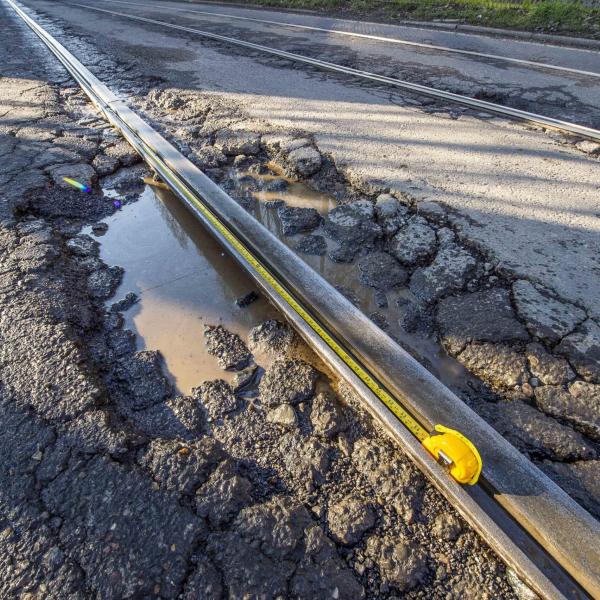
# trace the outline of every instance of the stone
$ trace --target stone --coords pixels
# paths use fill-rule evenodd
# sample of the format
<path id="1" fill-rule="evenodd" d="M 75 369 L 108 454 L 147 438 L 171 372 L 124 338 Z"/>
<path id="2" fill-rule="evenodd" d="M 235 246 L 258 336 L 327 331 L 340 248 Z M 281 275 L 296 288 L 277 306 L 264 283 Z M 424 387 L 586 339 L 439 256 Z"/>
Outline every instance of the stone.
<path id="1" fill-rule="evenodd" d="M 227 459 L 219 465 L 205 484 L 197 490 L 195 498 L 196 511 L 200 517 L 208 519 L 213 528 L 221 527 L 230 521 L 245 507 L 252 503 L 252 484 L 238 473 L 232 461 Z"/>
<path id="2" fill-rule="evenodd" d="M 563 385 L 574 378 L 575 374 L 566 360 L 562 358 L 556 357 L 547 352 L 545 348 L 539 343 L 532 343 L 527 345 L 526 350 L 526 355 L 531 373 L 542 383 L 548 385 Z"/>
<path id="3" fill-rule="evenodd" d="M 98 256 L 99 244 L 94 239 L 87 235 L 78 235 L 69 239 L 66 243 L 66 245 L 70 252 L 78 256 Z"/>
<path id="4" fill-rule="evenodd" d="M 301 360 L 280 360 L 275 361 L 266 371 L 259 385 L 260 399 L 265 406 L 272 407 L 285 403 L 295 405 L 309 399 L 313 396 L 318 373 L 311 365 Z"/>
<path id="5" fill-rule="evenodd" d="M 581 381 L 575 381 L 569 388 L 569 392 L 558 386 L 545 386 L 535 389 L 535 396 L 538 407 L 546 413 L 571 423 L 574 427 L 595 441 L 600 441 L 600 386 Z"/>
<path id="6" fill-rule="evenodd" d="M 208 353 L 216 357 L 220 367 L 225 370 L 240 370 L 247 366 L 253 358 L 246 345 L 237 334 L 228 331 L 222 325 L 214 326 L 206 325 L 204 333 Z"/>
<path id="7" fill-rule="evenodd" d="M 496 389 L 507 390 L 519 386 L 528 381 L 527 363 L 525 357 L 510 346 L 505 344 L 481 343 L 469 343 L 457 357 L 459 361 L 470 371 Z"/>
<path id="8" fill-rule="evenodd" d="M 278 215 L 282 223 L 283 234 L 287 236 L 310 231 L 314 229 L 320 225 L 322 218 L 316 209 L 312 208 L 294 207 L 283 206 L 278 209 Z"/>
<path id="9" fill-rule="evenodd" d="M 327 393 L 320 393 L 313 399 L 310 416 L 311 423 L 316 434 L 329 439 L 348 428 L 348 423 L 342 407 L 338 400 Z"/>
<path id="10" fill-rule="evenodd" d="M 431 201 L 420 201 L 417 206 L 417 212 L 422 215 L 428 219 L 437 223 L 443 224 L 446 220 L 446 211 L 444 207 L 438 203 Z"/>
<path id="11" fill-rule="evenodd" d="M 423 552 L 417 545 L 406 540 L 399 542 L 395 539 L 387 536 L 383 537 L 373 536 L 367 541 L 366 553 L 378 566 L 382 579 L 401 592 L 406 592 L 415 588 L 425 581 L 429 571 L 426 558 Z"/>
<path id="12" fill-rule="evenodd" d="M 441 337 L 445 347 L 454 355 L 462 351 L 467 344 L 474 341 L 481 342 L 512 342 L 529 340 L 529 336 L 523 325 L 517 319 L 513 311 L 508 290 L 501 288 L 493 288 L 488 290 L 447 297 L 439 302 L 435 316 L 436 321 L 441 333 Z"/>
<path id="13" fill-rule="evenodd" d="M 290 352 L 297 343 L 297 338 L 292 328 L 284 322 L 278 321 L 274 320 L 268 320 L 255 327 L 249 332 L 248 339 L 248 343 L 251 350 L 255 353 L 263 352 L 280 357 L 284 356 Z"/>
<path id="14" fill-rule="evenodd" d="M 289 185 L 288 181 L 282 178 L 274 178 L 263 182 L 262 189 L 266 192 L 284 192 L 288 189 Z"/>
<path id="15" fill-rule="evenodd" d="M 91 296 L 98 299 L 105 300 L 109 298 L 113 295 L 120 283 L 124 270 L 120 267 L 115 266 L 111 267 L 103 267 L 90 273 L 87 280 L 87 284 L 88 290 Z"/>
<path id="16" fill-rule="evenodd" d="M 391 236 L 398 231 L 401 226 L 405 224 L 409 213 L 407 207 L 399 202 L 397 199 L 389 194 L 382 194 L 377 197 L 375 207 L 375 211 L 377 220 L 381 227 L 383 232 L 387 236 Z"/>
<path id="17" fill-rule="evenodd" d="M 476 260 L 471 254 L 453 242 L 440 247 L 434 260 L 429 266 L 417 269 L 410 280 L 410 288 L 418 299 L 425 302 L 432 302 L 440 297 L 462 289 L 467 280 L 474 270 L 477 264 Z"/>
<path id="18" fill-rule="evenodd" d="M 134 149 L 125 141 L 119 141 L 119 142 L 111 146 L 104 151 L 105 155 L 108 157 L 116 158 L 123 166 L 131 166 L 141 161 L 140 157 Z"/>
<path id="19" fill-rule="evenodd" d="M 452 513 L 441 513 L 436 517 L 431 531 L 438 537 L 446 541 L 455 541 L 463 530 L 463 523 L 459 517 Z"/>
<path id="20" fill-rule="evenodd" d="M 86 163 L 76 163 L 78 164 L 59 165 L 48 168 L 50 175 L 58 187 L 66 189 L 73 190 L 74 188 L 63 179 L 66 178 L 70 178 L 90 187 L 96 182 L 97 176 L 94 168 Z"/>
<path id="21" fill-rule="evenodd" d="M 375 212 L 378 220 L 383 221 L 395 217 L 399 215 L 406 216 L 407 212 L 407 208 L 399 202 L 396 198 L 389 194 L 382 194 L 377 197 L 375 205 Z"/>
<path id="22" fill-rule="evenodd" d="M 390 244 L 390 252 L 402 263 L 406 265 L 414 265 L 428 259 L 435 251 L 437 243 L 435 230 L 429 226 L 425 220 L 419 217 L 414 217 L 408 221 L 406 225 L 399 230 L 393 238 Z"/>
<path id="23" fill-rule="evenodd" d="M 324 222 L 324 227 L 327 234 L 334 239 L 340 242 L 341 246 L 339 250 L 343 250 L 350 255 L 350 262 L 359 251 L 371 249 L 377 239 L 381 237 L 382 233 L 381 227 L 374 220 L 374 207 L 369 201 L 357 201 L 352 203 L 335 207 L 328 214 Z M 349 262 L 347 259 L 339 262 Z"/>
<path id="24" fill-rule="evenodd" d="M 350 546 L 357 544 L 362 538 L 367 531 L 374 527 L 376 520 L 376 514 L 371 505 L 358 497 L 348 496 L 337 502 L 331 503 L 327 512 L 327 519 L 329 531 L 335 540 L 343 545 Z"/>
<path id="25" fill-rule="evenodd" d="M 108 224 L 103 222 L 99 222 L 92 225 L 91 228 L 94 235 L 99 237 L 105 234 L 108 230 Z"/>
<path id="26" fill-rule="evenodd" d="M 210 419 L 214 421 L 222 418 L 229 413 L 236 410 L 239 406 L 239 402 L 229 384 L 223 380 L 220 379 L 212 381 L 206 381 L 199 387 L 192 389 L 192 396 L 199 400 L 206 409 Z"/>
<path id="27" fill-rule="evenodd" d="M 112 304 L 110 308 L 110 312 L 122 312 L 127 310 L 139 301 L 139 297 L 134 292 L 130 292 L 126 294 L 124 298 Z"/>
<path id="28" fill-rule="evenodd" d="M 301 238 L 295 246 L 295 251 L 310 255 L 323 256 L 327 250 L 327 244 L 325 238 L 320 235 L 306 235 Z"/>
<path id="29" fill-rule="evenodd" d="M 516 280 L 512 286 L 513 297 L 518 312 L 526 323 L 528 328 L 532 334 L 551 343 L 555 343 L 563 337 L 575 329 L 575 327 L 585 319 L 585 312 L 572 304 L 560 301 L 550 296 L 548 292 L 542 292 L 527 280 Z"/>
<path id="30" fill-rule="evenodd" d="M 290 168 L 299 175 L 307 177 L 313 175 L 321 168 L 322 160 L 320 153 L 314 148 L 310 146 L 303 146 L 291 150 L 287 155 L 286 161 Z"/>
<path id="31" fill-rule="evenodd" d="M 205 146 L 192 152 L 191 160 L 201 169 L 212 169 L 217 168 L 223 165 L 227 162 L 227 158 L 223 152 L 218 148 L 211 146 Z"/>
<path id="32" fill-rule="evenodd" d="M 282 404 L 268 411 L 266 418 L 268 422 L 280 425 L 286 428 L 293 428 L 297 426 L 298 420 L 294 408 L 288 404 Z"/>
<path id="33" fill-rule="evenodd" d="M 391 255 L 384 252 L 375 252 L 364 256 L 358 261 L 357 265 L 360 273 L 359 278 L 363 285 L 370 286 L 382 291 L 386 291 L 405 283 L 407 279 L 407 274 L 404 268 Z"/>
<path id="34" fill-rule="evenodd" d="M 236 131 L 222 130 L 216 133 L 214 146 L 227 156 L 235 156 L 241 154 L 250 155 L 254 155 L 258 153 L 260 149 L 260 138 L 259 134 L 247 131 L 235 130 Z"/>
<path id="35" fill-rule="evenodd" d="M 577 331 L 565 337 L 555 349 L 556 352 L 566 357 L 577 373 L 585 379 L 594 383 L 600 383 L 600 328 L 595 321 L 588 319 L 581 324 Z"/>
<path id="36" fill-rule="evenodd" d="M 254 291 L 252 291 L 237 299 L 236 298 L 235 304 L 241 308 L 245 308 L 259 299 L 258 294 Z"/>
<path id="37" fill-rule="evenodd" d="M 547 458 L 552 460 L 567 461 L 595 458 L 595 452 L 592 445 L 585 440 L 579 433 L 549 417 L 533 407 L 518 400 L 512 401 L 503 401 L 487 406 L 489 413 L 486 420 L 517 448 L 535 458 Z"/>
<path id="38" fill-rule="evenodd" d="M 354 259 L 361 251 L 361 247 L 348 241 L 345 241 L 340 243 L 337 247 L 329 251 L 328 255 L 331 260 L 336 263 L 351 263 Z M 371 246 L 367 247 L 371 249 Z"/>
<path id="39" fill-rule="evenodd" d="M 119 162 L 118 158 L 102 154 L 98 154 L 91 163 L 93 167 L 99 177 L 102 177 L 113 174 L 119 167 Z"/>

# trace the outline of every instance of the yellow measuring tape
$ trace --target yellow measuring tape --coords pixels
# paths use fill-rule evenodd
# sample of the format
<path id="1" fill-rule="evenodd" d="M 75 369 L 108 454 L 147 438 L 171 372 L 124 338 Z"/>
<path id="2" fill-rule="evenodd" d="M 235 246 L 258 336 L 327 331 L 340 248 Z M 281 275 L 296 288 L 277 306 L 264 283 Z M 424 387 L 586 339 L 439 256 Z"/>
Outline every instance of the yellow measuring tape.
<path id="1" fill-rule="evenodd" d="M 380 385 L 373 378 L 321 325 L 293 296 L 206 205 L 198 200 L 186 187 L 177 185 L 187 198 L 229 243 L 276 292 L 327 344 L 338 356 L 385 405 L 398 419 L 423 445 L 438 462 L 447 468 L 451 476 L 460 483 L 473 485 L 477 482 L 482 468 L 481 458 L 475 446 L 459 432 L 437 424 L 434 432 L 429 433 Z"/>

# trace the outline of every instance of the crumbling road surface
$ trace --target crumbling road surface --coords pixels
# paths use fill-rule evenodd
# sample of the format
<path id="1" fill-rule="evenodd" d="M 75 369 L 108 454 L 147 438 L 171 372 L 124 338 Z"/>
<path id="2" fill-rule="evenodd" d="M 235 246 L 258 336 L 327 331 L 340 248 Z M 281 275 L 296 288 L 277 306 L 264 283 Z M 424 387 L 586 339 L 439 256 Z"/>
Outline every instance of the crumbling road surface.
<path id="1" fill-rule="evenodd" d="M 177 389 L 156 348 L 146 348 L 123 323 L 136 298 L 120 287 L 122 268 L 101 260 L 102 234 L 122 207 L 101 190 L 116 187 L 123 205 L 141 205 L 139 178 L 149 174 L 125 143 L 97 117 L 83 95 L 31 33 L 2 4 L 0 15 L 6 34 L 0 41 L 1 246 L 0 449 L 0 593 L 6 597 L 325 598 L 393 597 L 460 598 L 525 598 L 528 593 L 364 413 L 351 395 L 283 323 L 271 318 L 241 337 L 214 321 L 197 340 L 213 358 L 214 376 L 190 389 Z M 36 0 L 44 25 L 112 88 L 120 92 L 220 185 L 309 261 L 594 514 L 598 515 L 600 344 L 595 282 L 599 258 L 596 219 L 598 174 L 597 148 L 423 102 L 402 106 L 399 97 L 256 56 L 246 57 L 186 35 Z M 66 185 L 67 176 L 93 187 L 88 195 Z M 526 158 L 515 159 L 506 149 L 518 147 Z"/>

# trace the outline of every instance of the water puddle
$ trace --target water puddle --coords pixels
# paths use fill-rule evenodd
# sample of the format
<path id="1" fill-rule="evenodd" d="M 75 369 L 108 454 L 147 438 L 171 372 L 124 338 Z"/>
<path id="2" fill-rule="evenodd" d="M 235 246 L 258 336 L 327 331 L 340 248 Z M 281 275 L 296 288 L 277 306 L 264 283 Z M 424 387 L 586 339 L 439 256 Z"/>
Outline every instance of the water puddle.
<path id="1" fill-rule="evenodd" d="M 141 300 L 124 313 L 125 327 L 136 332 L 138 349 L 158 349 L 163 355 L 170 378 L 180 393 L 187 393 L 204 380 L 218 378 L 231 379 L 233 374 L 221 370 L 213 357 L 206 352 L 203 333 L 205 325 L 221 324 L 245 339 L 250 329 L 264 320 L 278 316 L 276 310 L 262 297 L 245 308 L 238 307 L 235 301 L 258 287 L 218 245 L 175 196 L 165 191 L 153 189 L 147 186 L 137 202 L 124 204 L 122 209 L 104 221 L 110 226 L 101 239 L 101 258 L 109 265 L 121 265 L 125 270 L 124 277 L 113 301 L 123 298 L 128 292 L 135 292 Z"/>

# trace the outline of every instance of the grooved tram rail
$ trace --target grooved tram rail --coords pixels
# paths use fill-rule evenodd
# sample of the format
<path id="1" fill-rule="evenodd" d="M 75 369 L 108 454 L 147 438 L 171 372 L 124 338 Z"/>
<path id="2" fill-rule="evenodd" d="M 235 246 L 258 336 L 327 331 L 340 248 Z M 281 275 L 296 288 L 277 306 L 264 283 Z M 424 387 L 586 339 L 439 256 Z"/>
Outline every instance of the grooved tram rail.
<path id="1" fill-rule="evenodd" d="M 355 389 L 371 413 L 376 416 L 435 485 L 504 561 L 516 570 L 526 583 L 542 596 L 549 598 L 580 598 L 600 596 L 600 524 L 594 519 L 376 326 L 363 314 L 270 233 L 119 99 L 55 39 L 42 28 L 12 0 L 5 0 L 61 61 L 95 104 L 206 227 L 253 277 L 271 300 L 331 367 Z M 437 423 L 463 430 L 482 454 L 484 468 L 480 485 L 465 488 L 451 478 L 420 444 L 418 431 L 431 431 Z"/>

